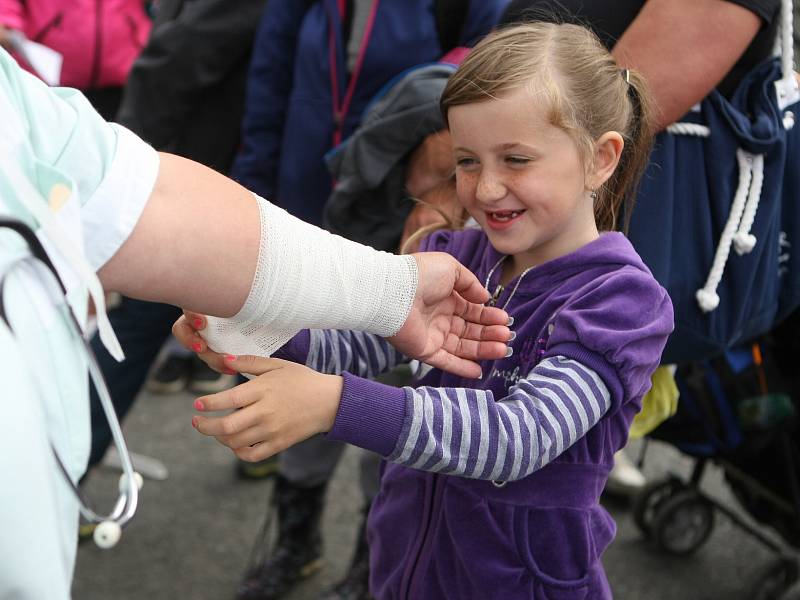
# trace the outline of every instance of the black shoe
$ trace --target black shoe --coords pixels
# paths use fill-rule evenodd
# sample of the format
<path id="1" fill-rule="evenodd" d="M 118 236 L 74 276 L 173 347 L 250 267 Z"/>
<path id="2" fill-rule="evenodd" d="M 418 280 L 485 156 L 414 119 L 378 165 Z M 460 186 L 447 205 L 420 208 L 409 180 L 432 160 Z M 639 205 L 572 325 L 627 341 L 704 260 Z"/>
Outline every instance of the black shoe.
<path id="1" fill-rule="evenodd" d="M 369 591 L 369 554 L 366 533 L 366 517 L 369 506 L 365 510 L 358 536 L 356 550 L 350 567 L 344 578 L 325 594 L 322 596 L 322 600 L 374 600 Z"/>
<path id="2" fill-rule="evenodd" d="M 279 468 L 278 456 L 277 454 L 258 462 L 250 462 L 241 460 L 237 460 L 236 467 L 236 471 L 238 476 L 243 479 L 258 480 L 273 476 L 277 473 Z"/>
<path id="3" fill-rule="evenodd" d="M 189 380 L 193 356 L 189 355 L 170 354 L 166 358 L 147 380 L 146 389 L 150 392 L 156 394 L 168 394 L 182 391 L 186 386 Z"/>
<path id="4" fill-rule="evenodd" d="M 300 581 L 315 573 L 322 567 L 321 552 L 321 538 L 319 526 L 326 484 L 310 488 L 303 488 L 292 484 L 282 476 L 278 475 L 273 494 L 273 502 L 267 510 L 272 511 L 277 504 L 278 538 L 274 549 L 267 558 L 250 571 L 237 590 L 237 600 L 275 600 L 285 595 Z M 261 545 L 265 544 L 267 535 L 255 542 Z M 267 524 L 271 519 L 271 515 L 267 515 Z M 265 527 L 268 534 L 268 523 Z"/>
<path id="5" fill-rule="evenodd" d="M 201 394 L 210 394 L 222 391 L 234 386 L 236 382 L 236 376 L 220 373 L 213 370 L 197 357 L 193 355 L 191 358 L 191 367 L 189 383 L 189 389 L 193 392 Z"/>

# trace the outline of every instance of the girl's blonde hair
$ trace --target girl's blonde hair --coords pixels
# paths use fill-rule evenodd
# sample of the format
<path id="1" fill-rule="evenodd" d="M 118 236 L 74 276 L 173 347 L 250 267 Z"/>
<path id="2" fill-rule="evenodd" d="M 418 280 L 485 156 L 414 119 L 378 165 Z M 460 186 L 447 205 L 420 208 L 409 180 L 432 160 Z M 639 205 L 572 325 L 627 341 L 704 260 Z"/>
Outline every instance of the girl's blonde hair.
<path id="1" fill-rule="evenodd" d="M 521 88 L 531 89 L 533 102 L 544 102 L 551 123 L 567 132 L 577 145 L 587 171 L 592 167 L 595 142 L 606 132 L 615 131 L 623 136 L 625 143 L 618 167 L 597 193 L 595 204 L 595 218 L 599 230 L 616 230 L 618 216 L 623 208 L 627 225 L 636 186 L 647 164 L 653 133 L 651 125 L 651 103 L 645 81 L 638 73 L 620 68 L 595 35 L 587 29 L 578 25 L 538 22 L 510 26 L 491 33 L 475 46 L 446 85 L 439 104 L 446 124 L 450 107 L 491 100 Z"/>

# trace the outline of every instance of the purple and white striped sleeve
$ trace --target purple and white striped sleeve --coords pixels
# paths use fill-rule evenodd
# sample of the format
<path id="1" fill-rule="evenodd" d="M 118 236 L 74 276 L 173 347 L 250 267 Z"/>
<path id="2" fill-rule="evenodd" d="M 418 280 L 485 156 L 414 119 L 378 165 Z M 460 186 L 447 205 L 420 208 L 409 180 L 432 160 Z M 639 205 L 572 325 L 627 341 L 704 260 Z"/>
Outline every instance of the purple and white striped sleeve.
<path id="1" fill-rule="evenodd" d="M 406 402 L 404 422 L 394 450 L 387 456 L 388 460 L 418 469 L 487 480 L 508 481 L 523 478 L 552 461 L 584 435 L 598 422 L 611 406 L 610 391 L 597 373 L 578 362 L 561 356 L 544 359 L 530 374 L 511 388 L 508 395 L 497 402 L 490 391 L 465 388 L 406 388 Z"/>
<path id="2" fill-rule="evenodd" d="M 346 331 L 311 329 L 309 333 L 309 347 L 305 365 L 321 373 L 336 374 L 347 372 L 366 378 L 371 378 L 389 370 L 407 359 L 382 337 L 358 331 Z"/>

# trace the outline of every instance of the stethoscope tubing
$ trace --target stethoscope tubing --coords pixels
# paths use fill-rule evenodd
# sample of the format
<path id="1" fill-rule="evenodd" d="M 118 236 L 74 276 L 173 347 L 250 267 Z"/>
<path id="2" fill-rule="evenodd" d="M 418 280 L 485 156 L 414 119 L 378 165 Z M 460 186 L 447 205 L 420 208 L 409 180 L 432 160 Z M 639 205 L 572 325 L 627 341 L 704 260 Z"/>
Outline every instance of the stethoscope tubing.
<path id="1" fill-rule="evenodd" d="M 120 481 L 119 495 L 112 511 L 104 517 L 91 508 L 90 503 L 70 476 L 55 447 L 50 443 L 51 449 L 56 462 L 67 483 L 79 501 L 79 511 L 88 522 L 98 524 L 110 521 L 124 528 L 134 516 L 137 508 L 139 487 L 130 456 L 108 389 L 94 354 L 88 341 L 81 332 L 80 322 L 66 297 L 67 291 L 56 269 L 36 235 L 28 226 L 20 221 L 0 217 L 0 229 L 4 228 L 13 230 L 23 238 L 31 250 L 31 255 L 20 259 L 10 265 L 0 279 L 0 317 L 14 334 L 13 328 L 6 314 L 3 290 L 6 274 L 11 271 L 16 264 L 35 262 L 43 264 L 52 275 L 62 292 L 67 309 L 70 334 L 78 337 L 84 346 L 90 378 L 96 390 L 112 435 L 113 441 L 118 452 L 124 476 Z"/>

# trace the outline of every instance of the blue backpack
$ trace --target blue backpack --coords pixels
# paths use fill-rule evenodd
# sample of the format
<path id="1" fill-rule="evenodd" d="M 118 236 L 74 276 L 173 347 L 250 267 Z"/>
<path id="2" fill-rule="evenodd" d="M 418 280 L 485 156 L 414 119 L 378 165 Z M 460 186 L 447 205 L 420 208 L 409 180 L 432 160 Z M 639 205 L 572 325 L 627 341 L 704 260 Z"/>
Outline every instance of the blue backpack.
<path id="1" fill-rule="evenodd" d="M 698 107 L 657 137 L 649 168 L 643 178 L 630 221 L 629 236 L 639 254 L 671 296 L 675 311 L 675 329 L 664 351 L 663 362 L 681 364 L 714 356 L 733 346 L 765 333 L 800 304 L 800 126 L 794 127 L 800 96 L 792 68 L 791 25 L 791 0 L 783 0 L 781 57 L 768 60 L 751 71 L 728 100 L 715 89 Z"/>

